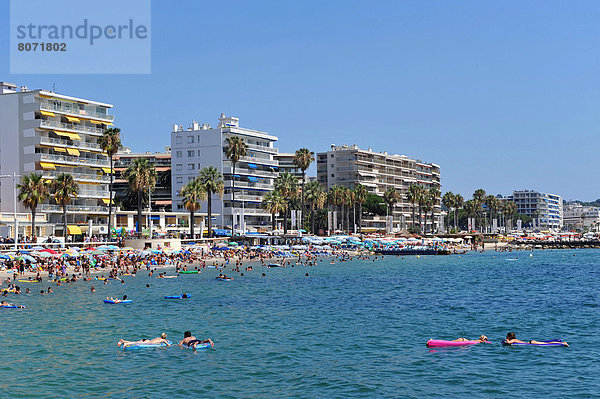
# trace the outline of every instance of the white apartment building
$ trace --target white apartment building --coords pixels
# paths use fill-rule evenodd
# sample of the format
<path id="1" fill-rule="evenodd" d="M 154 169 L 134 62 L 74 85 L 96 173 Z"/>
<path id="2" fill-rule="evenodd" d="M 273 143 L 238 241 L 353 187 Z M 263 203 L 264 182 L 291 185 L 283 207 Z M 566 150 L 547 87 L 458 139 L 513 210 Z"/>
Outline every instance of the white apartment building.
<path id="1" fill-rule="evenodd" d="M 216 217 L 215 224 L 224 228 L 233 228 L 237 231 L 254 231 L 269 227 L 271 223 L 271 214 L 261 208 L 263 196 L 274 189 L 274 182 L 278 174 L 278 162 L 274 157 L 279 151 L 274 145 L 278 138 L 262 131 L 240 127 L 238 118 L 221 115 L 217 127 L 213 128 L 208 124 L 195 122 L 185 131 L 181 125 L 174 125 L 171 135 L 172 201 L 174 211 L 185 211 L 179 193 L 185 184 L 199 175 L 199 171 L 204 167 L 213 166 L 223 175 L 225 188 L 223 196 L 214 195 L 212 199 L 212 212 Z M 236 165 L 235 177 L 233 176 L 232 165 L 225 153 L 226 138 L 236 136 L 242 138 L 248 146 L 247 156 L 241 158 Z M 232 182 L 235 178 L 235 204 L 232 203 Z M 204 203 L 200 212 L 207 212 L 206 202 Z"/>
<path id="2" fill-rule="evenodd" d="M 109 193 L 108 188 L 110 168 L 109 160 L 97 142 L 105 129 L 113 124 L 114 116 L 109 114 L 111 104 L 64 95 L 44 90 L 29 90 L 23 86 L 18 90 L 15 84 L 0 82 L 0 141 L 2 145 L 0 151 L 0 175 L 23 175 L 35 172 L 50 180 L 64 172 L 72 174 L 79 185 L 79 195 L 68 207 L 69 234 L 76 234 L 86 230 L 89 220 L 95 227 L 94 233 L 105 231 L 108 214 Z M 42 224 L 37 236 L 57 233 L 62 234 L 62 210 L 51 197 L 38 206 L 38 213 L 47 214 L 47 225 Z M 5 215 L 14 211 L 14 191 L 12 179 L 2 178 L 0 182 L 0 211 Z M 16 212 L 29 212 L 19 202 Z M 25 234 L 30 235 L 31 231 L 25 230 Z"/>
<path id="3" fill-rule="evenodd" d="M 406 229 L 412 226 L 412 220 L 413 208 L 418 215 L 417 207 L 409 202 L 406 198 L 410 184 L 415 184 L 428 188 L 438 188 L 441 192 L 440 166 L 433 163 L 428 163 L 401 155 L 393 155 L 386 152 L 375 152 L 370 149 L 366 150 L 359 149 L 356 145 L 331 145 L 331 150 L 317 154 L 317 180 L 328 189 L 335 185 L 353 188 L 358 182 L 366 187 L 369 192 L 382 197 L 388 188 L 394 187 L 400 195 L 400 200 L 394 208 L 394 230 L 401 229 Z M 385 216 L 374 216 L 370 218 L 363 218 L 362 225 L 368 229 L 386 229 L 386 223 Z M 441 207 L 438 200 L 438 204 L 434 209 L 434 220 L 437 227 L 441 212 Z M 427 218 L 428 227 L 424 230 L 431 231 L 431 216 Z M 416 220 L 414 224 L 418 225 L 420 221 Z"/>
<path id="4" fill-rule="evenodd" d="M 598 207 L 587 206 L 577 203 L 573 203 L 564 205 L 563 214 L 563 226 L 570 230 L 582 230 L 587 229 L 595 231 L 600 227 L 600 208 Z"/>
<path id="5" fill-rule="evenodd" d="M 563 225 L 563 202 L 561 197 L 555 194 L 546 193 L 529 190 L 519 190 L 513 192 L 512 196 L 508 196 L 508 199 L 513 201 L 517 206 L 517 213 L 527 215 L 532 217 L 534 225 L 533 227 L 540 230 L 550 230 L 548 229 L 560 230 Z"/>

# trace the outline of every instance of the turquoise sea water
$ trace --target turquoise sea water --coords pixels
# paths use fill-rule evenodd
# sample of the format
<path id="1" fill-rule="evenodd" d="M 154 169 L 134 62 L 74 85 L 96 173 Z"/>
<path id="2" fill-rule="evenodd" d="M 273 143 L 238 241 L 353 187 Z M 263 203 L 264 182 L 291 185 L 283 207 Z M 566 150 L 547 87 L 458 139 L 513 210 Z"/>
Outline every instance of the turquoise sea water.
<path id="1" fill-rule="evenodd" d="M 98 280 L 57 287 L 53 295 L 39 296 L 40 284 L 30 284 L 34 294 L 8 297 L 27 306 L 24 310 L 0 309 L 0 391 L 2 397 L 140 397 L 297 398 L 466 397 L 600 397 L 599 335 L 600 329 L 599 271 L 600 251 L 578 250 L 574 251 L 536 251 L 531 258 L 527 252 L 470 254 L 464 256 L 388 258 L 374 262 L 355 261 L 332 265 L 322 261 L 317 267 L 260 268 L 245 273 L 231 282 L 216 282 L 217 269 L 205 269 L 202 274 L 162 280 L 142 275 L 126 278 L 126 284 L 103 285 Z M 119 339 L 153 338 L 165 331 L 173 341 L 181 339 L 184 330 L 191 330 L 198 338 L 210 337 L 215 341 L 216 349 L 194 352 L 176 347 L 122 352 L 115 345 Z M 427 339 L 475 338 L 486 333 L 495 344 L 460 348 L 430 350 L 424 345 Z M 572 347 L 502 347 L 499 343 L 508 331 L 516 331 L 518 339 L 565 339 Z M 125 295 L 134 300 L 130 305 L 103 305 L 103 297 Z M 166 300 L 162 296 L 191 292 L 191 300 Z M 99 291 L 90 294 L 91 284 Z"/>

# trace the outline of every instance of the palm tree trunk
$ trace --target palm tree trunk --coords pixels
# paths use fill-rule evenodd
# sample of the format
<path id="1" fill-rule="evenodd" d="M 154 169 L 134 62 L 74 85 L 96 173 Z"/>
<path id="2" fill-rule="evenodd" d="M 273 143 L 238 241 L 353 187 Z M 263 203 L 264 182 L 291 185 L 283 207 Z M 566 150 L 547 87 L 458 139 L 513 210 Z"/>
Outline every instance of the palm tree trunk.
<path id="1" fill-rule="evenodd" d="M 235 211 L 235 176 L 236 162 L 232 162 L 232 169 L 233 173 L 232 178 L 232 237 L 235 236 L 235 228 L 234 224 L 235 214 L 234 209 Z"/>
<path id="2" fill-rule="evenodd" d="M 310 215 L 311 223 L 311 233 L 314 234 L 315 234 L 315 228 L 314 211 L 314 207 L 311 206 L 311 211 Z"/>
<path id="3" fill-rule="evenodd" d="M 272 231 L 275 231 L 276 229 L 276 218 L 275 213 L 273 213 L 271 214 L 272 220 Z"/>
<path id="4" fill-rule="evenodd" d="M 459 228 L 458 227 L 458 214 L 457 216 L 458 207 L 454 209 L 454 227 L 456 232 L 458 232 Z"/>
<path id="5" fill-rule="evenodd" d="M 192 210 L 190 210 L 190 236 L 193 240 L 194 238 L 194 211 Z"/>
<path id="6" fill-rule="evenodd" d="M 348 234 L 350 234 L 351 229 L 350 228 L 349 213 L 350 215 L 350 207 L 346 206 L 346 213 L 345 218 L 346 226 Z"/>
<path id="7" fill-rule="evenodd" d="M 415 229 L 415 205 L 416 204 L 412 203 L 413 207 L 412 205 L 412 228 Z"/>
<path id="8" fill-rule="evenodd" d="M 35 222 L 36 208 L 32 208 L 31 210 L 32 216 L 31 226 L 32 232 L 31 231 L 32 237 L 34 240 L 36 236 L 35 231 Z"/>
<path id="9" fill-rule="evenodd" d="M 301 187 L 302 192 L 301 195 L 301 223 L 300 223 L 302 227 L 300 228 L 304 228 L 304 224 L 305 206 L 304 198 L 305 176 L 306 174 L 304 170 L 303 171 L 303 175 Z"/>
<path id="10" fill-rule="evenodd" d="M 109 195 L 109 209 L 107 229 L 107 240 L 110 241 L 111 235 L 111 227 L 112 209 L 113 187 L 113 157 L 111 154 L 110 158 L 110 162 Z"/>
<path id="11" fill-rule="evenodd" d="M 141 238 L 142 232 L 142 191 L 138 189 L 137 208 L 137 230 L 138 238 Z"/>
<path id="12" fill-rule="evenodd" d="M 289 208 L 289 204 L 286 200 L 286 203 L 284 211 L 284 235 L 288 234 L 287 233 L 288 215 Z"/>
<path id="13" fill-rule="evenodd" d="M 434 209 L 432 209 L 431 214 L 431 220 L 432 224 L 431 231 L 433 233 L 435 233 L 435 222 Z"/>
<path id="14" fill-rule="evenodd" d="M 209 189 L 207 192 L 207 215 L 208 219 L 207 223 L 208 229 L 208 238 L 212 238 L 212 204 L 211 197 L 212 193 Z"/>
<path id="15" fill-rule="evenodd" d="M 359 226 L 358 224 L 359 229 L 359 233 L 362 234 L 362 204 L 359 204 Z"/>
<path id="16" fill-rule="evenodd" d="M 67 224 L 67 218 L 66 207 L 67 206 L 63 205 L 63 230 L 63 236 L 65 240 L 65 243 L 67 240 L 68 233 Z"/>

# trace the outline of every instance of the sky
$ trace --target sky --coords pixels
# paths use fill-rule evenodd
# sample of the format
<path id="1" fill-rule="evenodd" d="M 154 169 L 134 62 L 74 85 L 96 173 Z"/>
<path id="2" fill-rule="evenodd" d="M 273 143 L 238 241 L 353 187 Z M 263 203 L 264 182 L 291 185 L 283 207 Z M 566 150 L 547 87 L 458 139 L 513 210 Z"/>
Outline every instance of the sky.
<path id="1" fill-rule="evenodd" d="M 560 194 L 566 199 L 593 200 L 600 197 L 596 159 L 600 141 L 600 1 L 403 1 L 229 1 L 213 2 L 152 0 L 152 73 L 143 75 L 10 75 L 8 57 L 0 63 L 0 79 L 35 89 L 56 87 L 55 92 L 114 104 L 115 125 L 122 129 L 123 143 L 137 152 L 160 151 L 170 144 L 171 126 L 181 123 L 186 129 L 193 120 L 216 125 L 219 113 L 239 117 L 241 126 L 266 131 L 279 137 L 280 152 L 292 152 L 304 146 L 316 152 L 326 151 L 332 144 L 345 144 L 405 155 L 441 165 L 443 191 L 457 192 L 468 198 L 479 187 L 492 194 L 509 194 L 514 189 L 530 189 Z M 0 44 L 9 55 L 9 34 L 6 28 L 0 35 Z M 8 16 L 8 1 L 4 0 L 0 9 Z"/>

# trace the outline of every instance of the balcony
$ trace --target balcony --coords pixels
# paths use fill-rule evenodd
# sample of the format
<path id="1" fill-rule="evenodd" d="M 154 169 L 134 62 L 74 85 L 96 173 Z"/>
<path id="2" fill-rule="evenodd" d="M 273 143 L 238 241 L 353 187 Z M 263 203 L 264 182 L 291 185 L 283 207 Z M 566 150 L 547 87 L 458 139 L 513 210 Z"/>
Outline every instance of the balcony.
<path id="1" fill-rule="evenodd" d="M 273 154 L 277 154 L 279 149 L 270 147 L 251 144 L 246 143 L 247 146 L 249 150 L 254 150 L 261 151 Z"/>
<path id="2" fill-rule="evenodd" d="M 67 140 L 51 138 L 51 137 L 40 136 L 41 139 L 40 142 L 46 144 L 55 144 L 67 146 L 79 149 L 84 148 L 89 148 L 97 150 L 102 151 L 101 146 L 98 144 L 89 142 L 81 141 L 76 144 L 71 143 Z"/>
<path id="3" fill-rule="evenodd" d="M 278 177 L 278 172 L 272 172 L 263 170 L 246 168 L 244 167 L 236 166 L 236 174 L 247 175 L 258 177 L 268 178 L 272 178 L 274 179 Z M 232 174 L 232 167 L 229 165 L 224 165 L 224 173 Z"/>
<path id="4" fill-rule="evenodd" d="M 51 154 L 40 154 L 40 159 L 42 160 L 57 161 L 75 165 L 85 165 L 93 167 L 110 168 L 109 160 L 102 160 L 84 157 L 82 156 L 78 157 L 74 156 L 66 156 Z"/>
<path id="5" fill-rule="evenodd" d="M 274 185 L 272 184 L 268 184 L 255 182 L 239 181 L 236 180 L 235 184 L 236 188 L 236 192 L 238 188 L 239 189 L 243 189 L 245 188 L 252 189 L 261 189 L 274 190 Z M 231 187 L 231 180 L 225 183 L 228 183 L 227 187 Z"/>
<path id="6" fill-rule="evenodd" d="M 240 211 L 241 213 L 243 209 L 243 211 L 244 215 L 248 216 L 249 215 L 270 216 L 269 212 L 263 209 L 257 208 L 243 208 L 239 206 L 238 205 L 235 209 Z M 224 213 L 226 215 L 231 215 L 232 213 L 233 208 L 229 207 L 226 207 Z"/>
<path id="7" fill-rule="evenodd" d="M 244 157 L 240 157 L 239 161 L 244 162 L 254 163 L 263 165 L 267 165 L 278 166 L 279 164 L 277 160 L 273 160 L 266 158 L 243 156 Z"/>
<path id="8" fill-rule="evenodd" d="M 63 172 L 64 171 L 43 170 L 42 174 L 44 178 L 54 178 L 63 173 L 67 173 L 72 175 L 76 181 L 86 181 L 97 182 L 110 183 L 110 176 L 106 175 L 102 175 L 81 173 L 72 173 L 67 171 Z"/>
<path id="9" fill-rule="evenodd" d="M 100 113 L 89 108 L 80 108 L 77 103 L 62 102 L 58 101 L 50 102 L 42 100 L 40 103 L 40 108 L 48 111 L 69 114 L 79 117 L 78 116 L 111 121 L 115 120 L 114 119 L 114 115 L 110 115 L 105 113 Z"/>
<path id="10" fill-rule="evenodd" d="M 40 128 L 58 129 L 69 130 L 76 132 L 81 132 L 96 135 L 103 135 L 104 129 L 88 126 L 82 124 L 76 123 L 64 123 L 59 121 L 51 120 L 44 120 L 40 119 Z"/>
<path id="11" fill-rule="evenodd" d="M 236 192 L 235 199 L 236 203 L 239 201 L 245 201 L 262 202 L 263 196 L 259 195 L 252 195 L 242 194 L 237 192 L 237 183 L 236 186 Z M 224 199 L 230 201 L 232 200 L 232 194 L 230 193 L 224 195 Z"/>
<path id="12" fill-rule="evenodd" d="M 68 213 L 75 212 L 79 213 L 79 212 L 96 214 L 97 213 L 108 213 L 108 206 L 96 206 L 74 205 L 67 205 L 66 209 Z M 47 212 L 58 212 L 62 213 L 62 207 L 57 205 L 49 204 L 40 204 L 37 208 L 38 211 Z"/>

